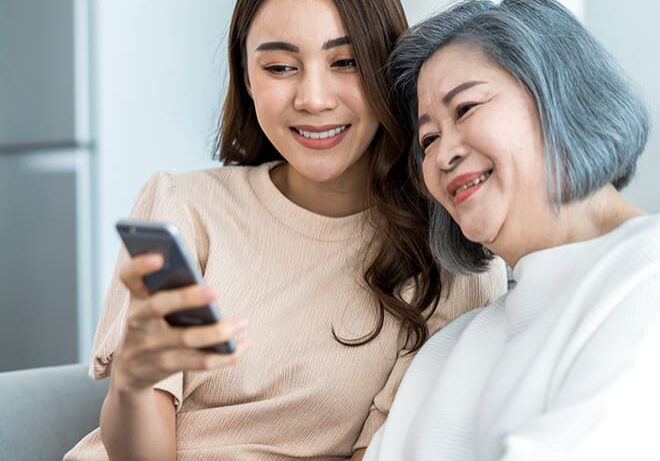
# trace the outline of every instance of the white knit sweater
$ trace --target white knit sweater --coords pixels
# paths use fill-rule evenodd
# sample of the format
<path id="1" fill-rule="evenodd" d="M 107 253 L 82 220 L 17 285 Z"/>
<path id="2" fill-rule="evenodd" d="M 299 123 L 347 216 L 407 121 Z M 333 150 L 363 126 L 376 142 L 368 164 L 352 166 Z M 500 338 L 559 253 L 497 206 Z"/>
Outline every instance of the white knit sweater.
<path id="1" fill-rule="evenodd" d="M 514 269 L 515 288 L 487 308 L 465 314 L 435 335 L 420 351 L 405 376 L 387 420 L 370 445 L 364 461 L 427 461 L 652 460 L 660 460 L 660 315 L 660 216 L 643 216 L 628 221 L 615 230 L 599 238 L 532 253 L 521 259 Z"/>

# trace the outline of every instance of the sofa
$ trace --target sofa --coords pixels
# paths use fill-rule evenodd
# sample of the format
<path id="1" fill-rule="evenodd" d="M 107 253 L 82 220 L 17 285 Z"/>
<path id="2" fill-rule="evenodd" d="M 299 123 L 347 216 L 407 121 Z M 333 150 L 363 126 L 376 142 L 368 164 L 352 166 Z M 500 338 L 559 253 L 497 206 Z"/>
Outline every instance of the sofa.
<path id="1" fill-rule="evenodd" d="M 101 406 L 107 390 L 107 380 L 93 381 L 87 374 L 87 365 L 75 364 L 0 373 L 0 459 L 10 461 L 59 461 L 68 450 L 85 435 L 98 426 Z"/>

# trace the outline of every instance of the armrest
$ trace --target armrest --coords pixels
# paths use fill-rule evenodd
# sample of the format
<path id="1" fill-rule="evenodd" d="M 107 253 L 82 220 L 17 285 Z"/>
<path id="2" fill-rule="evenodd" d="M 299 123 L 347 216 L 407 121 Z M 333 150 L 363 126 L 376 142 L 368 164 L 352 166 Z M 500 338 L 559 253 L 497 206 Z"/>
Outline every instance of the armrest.
<path id="1" fill-rule="evenodd" d="M 107 390 L 107 380 L 96 382 L 87 376 L 87 366 L 83 364 L 50 367 L 0 373 L 0 450 L 3 459 L 10 459 L 15 461 L 58 460 L 80 439 L 99 425 L 99 417 L 101 406 Z"/>

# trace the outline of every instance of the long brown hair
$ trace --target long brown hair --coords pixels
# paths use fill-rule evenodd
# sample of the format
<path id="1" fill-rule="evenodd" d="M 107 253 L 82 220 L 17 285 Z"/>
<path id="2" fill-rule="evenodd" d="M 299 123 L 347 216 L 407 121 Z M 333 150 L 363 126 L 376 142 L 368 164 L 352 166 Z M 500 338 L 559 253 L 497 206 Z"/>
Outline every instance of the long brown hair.
<path id="1" fill-rule="evenodd" d="M 368 203 L 374 207 L 379 217 L 370 254 L 374 255 L 364 272 L 364 279 L 379 305 L 379 319 L 375 328 L 367 334 L 354 340 L 337 339 L 344 344 L 354 346 L 364 344 L 375 338 L 382 330 L 386 312 L 400 321 L 407 332 L 411 351 L 417 350 L 428 337 L 427 319 L 435 311 L 440 294 L 440 271 L 431 254 L 428 243 L 429 217 L 429 202 L 410 182 L 416 173 L 410 171 L 407 153 L 413 139 L 401 129 L 402 114 L 397 113 L 390 90 L 391 85 L 387 72 L 387 61 L 398 37 L 409 27 L 400 0 L 333 0 L 350 37 L 366 97 L 381 124 L 371 144 L 372 153 L 370 168 Z M 217 144 L 217 157 L 229 165 L 258 165 L 272 160 L 283 159 L 260 128 L 253 103 L 244 82 L 245 48 L 249 27 L 256 13 L 265 0 L 237 0 L 233 14 L 228 38 L 229 66 L 229 81 Z M 402 291 L 411 280 L 415 286 L 411 299 L 405 301 Z"/>

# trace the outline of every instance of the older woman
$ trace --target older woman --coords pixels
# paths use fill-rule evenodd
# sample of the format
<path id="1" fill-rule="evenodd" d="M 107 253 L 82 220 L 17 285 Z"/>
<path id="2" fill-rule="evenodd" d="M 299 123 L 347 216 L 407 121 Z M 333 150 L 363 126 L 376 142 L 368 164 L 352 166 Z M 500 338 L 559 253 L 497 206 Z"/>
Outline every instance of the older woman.
<path id="1" fill-rule="evenodd" d="M 432 338 L 419 353 L 403 381 L 385 426 L 378 432 L 364 460 L 549 460 L 660 459 L 657 419 L 660 404 L 660 217 L 648 215 L 628 202 L 618 192 L 630 181 L 648 136 L 648 114 L 608 54 L 564 7 L 552 0 L 505 0 L 499 4 L 476 0 L 464 2 L 417 25 L 399 43 L 391 60 L 398 96 L 411 115 L 410 128 L 418 135 L 415 157 L 421 165 L 426 188 L 440 204 L 434 212 L 431 239 L 437 257 L 445 267 L 458 273 L 483 271 L 495 253 L 512 266 L 515 287 L 489 307 L 462 316 Z"/>

